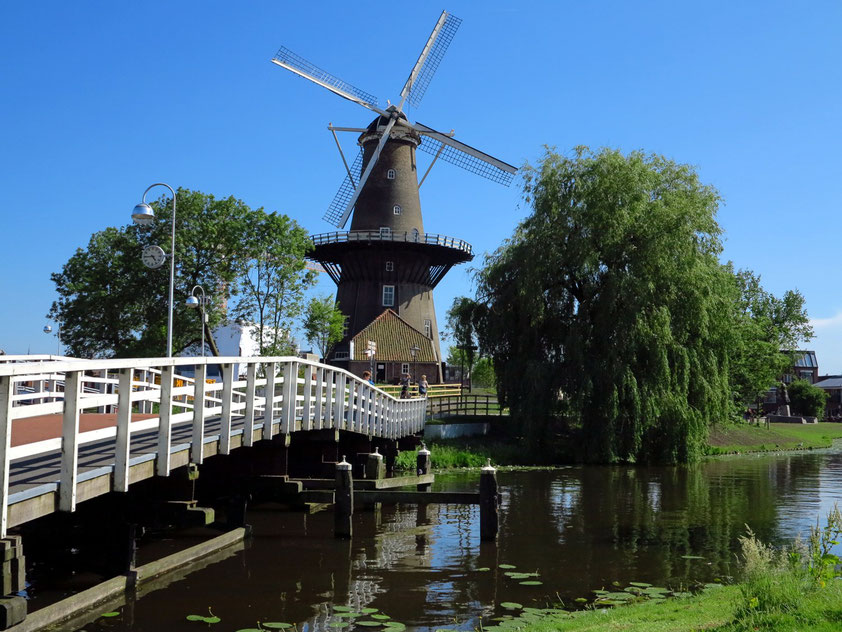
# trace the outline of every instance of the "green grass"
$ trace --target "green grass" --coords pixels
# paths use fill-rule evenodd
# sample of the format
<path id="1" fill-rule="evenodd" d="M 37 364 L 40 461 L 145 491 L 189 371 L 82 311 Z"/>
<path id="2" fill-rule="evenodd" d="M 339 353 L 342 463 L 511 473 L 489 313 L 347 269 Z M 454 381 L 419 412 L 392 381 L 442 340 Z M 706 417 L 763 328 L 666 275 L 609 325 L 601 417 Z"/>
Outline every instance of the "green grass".
<path id="1" fill-rule="evenodd" d="M 720 424 L 712 428 L 708 441 L 708 454 L 720 454 L 782 450 L 826 448 L 832 445 L 833 440 L 842 438 L 842 424 L 838 423 L 821 422 L 817 424 L 794 424 L 772 423 L 769 429 L 741 423 L 737 424 Z"/>
<path id="2" fill-rule="evenodd" d="M 750 530 L 740 540 L 744 579 L 741 583 L 730 586 L 707 585 L 701 593 L 665 599 L 640 601 L 607 609 L 593 604 L 586 610 L 570 613 L 557 610 L 531 611 L 522 618 L 502 622 L 490 630 L 507 632 L 512 629 L 528 632 L 573 631 L 675 632 L 693 630 L 706 630 L 716 632 L 793 631 L 829 632 L 842 630 L 842 578 L 839 572 L 840 558 L 831 552 L 842 534 L 842 512 L 835 506 L 828 514 L 825 527 L 814 527 L 806 543 L 797 539 L 789 548 L 776 549 L 759 541 Z M 647 599 L 639 591 L 637 599 Z M 611 599 L 612 593 L 602 598 Z"/>
<path id="3" fill-rule="evenodd" d="M 522 448 L 515 443 L 492 440 L 485 438 L 465 438 L 428 442 L 427 447 L 431 453 L 431 464 L 434 469 L 475 468 L 485 466 L 489 457 L 493 465 L 524 465 L 529 464 L 525 458 Z M 416 466 L 416 459 L 417 451 L 406 451 L 399 454 L 395 465 L 397 469 L 406 470 L 414 470 Z"/>
<path id="4" fill-rule="evenodd" d="M 839 632 L 842 628 L 842 579 L 820 591 L 805 595 L 799 610 L 790 613 L 774 612 L 760 612 L 738 617 L 737 611 L 743 597 L 740 585 L 725 586 L 693 596 L 672 598 L 601 609 L 590 609 L 566 614 L 556 613 L 547 615 L 536 621 L 518 621 L 516 625 L 507 625 L 498 629 L 525 632 L 687 632 L 701 630 L 712 632 L 753 632 L 758 630 L 772 632 L 808 631 L 815 632 Z"/>

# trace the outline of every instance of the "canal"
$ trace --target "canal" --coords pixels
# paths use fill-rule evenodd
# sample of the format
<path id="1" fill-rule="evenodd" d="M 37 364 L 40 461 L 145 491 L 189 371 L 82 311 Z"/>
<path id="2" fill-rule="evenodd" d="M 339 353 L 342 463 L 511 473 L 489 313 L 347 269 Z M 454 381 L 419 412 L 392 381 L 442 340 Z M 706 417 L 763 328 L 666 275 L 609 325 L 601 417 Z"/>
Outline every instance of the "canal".
<path id="1" fill-rule="evenodd" d="M 502 612 L 499 603 L 511 601 L 536 608 L 561 601 L 569 605 L 613 583 L 645 582 L 679 591 L 709 582 L 728 581 L 738 573 L 735 554 L 747 524 L 763 540 L 781 545 L 804 533 L 842 497 L 842 453 L 826 452 L 722 458 L 687 467 L 572 467 L 553 470 L 498 472 L 503 495 L 501 528 L 497 545 L 480 542 L 477 506 L 387 506 L 355 513 L 353 541 L 334 540 L 332 513 L 287 513 L 272 507 L 254 508 L 248 516 L 255 535 L 243 548 L 226 558 L 114 611 L 120 613 L 85 624 L 83 630 L 141 631 L 257 629 L 259 623 L 291 623 L 298 632 L 319 632 L 370 629 L 399 632 L 404 624 L 408 630 L 472 630 Z M 439 475 L 434 490 L 476 490 L 479 474 L 475 472 Z M 186 620 L 190 614 L 219 617 L 220 623 Z M 367 612 L 368 616 L 355 619 L 349 612 Z M 390 620 L 392 627 L 373 627 Z"/>

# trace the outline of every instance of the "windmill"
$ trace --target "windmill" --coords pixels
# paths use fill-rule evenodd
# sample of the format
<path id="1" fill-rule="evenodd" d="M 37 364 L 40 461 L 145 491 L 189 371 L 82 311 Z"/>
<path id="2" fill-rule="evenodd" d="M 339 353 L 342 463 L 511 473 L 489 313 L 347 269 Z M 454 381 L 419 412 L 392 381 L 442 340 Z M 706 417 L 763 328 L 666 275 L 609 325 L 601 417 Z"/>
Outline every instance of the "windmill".
<path id="1" fill-rule="evenodd" d="M 282 46 L 271 62 L 377 114 L 376 118 L 365 128 L 328 126 L 340 152 L 347 174 L 323 218 L 341 230 L 352 217 L 350 230 L 313 235 L 314 250 L 307 256 L 319 263 L 337 284 L 337 303 L 347 318 L 346 336 L 334 349 L 333 363 L 355 370 L 356 355 L 365 364 L 364 349 L 354 349 L 354 336 L 381 321 L 385 311 L 392 310 L 404 323 L 428 341 L 415 358 L 419 366 L 432 365 L 426 372 L 440 376 L 441 354 L 432 291 L 453 265 L 473 259 L 471 244 L 455 238 L 425 232 L 421 212 L 419 189 L 437 160 L 441 159 L 508 187 L 517 168 L 452 138 L 454 132 L 444 133 L 417 122 L 410 123 L 403 111 L 405 103 L 417 108 L 462 20 L 443 11 L 402 89 L 398 104 L 380 108 L 375 97 L 324 71 Z M 335 132 L 358 132 L 358 153 L 349 165 Z M 419 181 L 415 152 L 418 148 L 434 157 Z M 397 333 L 393 322 L 380 333 L 395 339 L 412 332 Z M 401 349 L 393 349 L 391 362 L 400 362 Z M 378 353 L 381 359 L 387 346 L 381 340 Z M 391 379 L 394 375 L 378 375 L 378 379 Z M 408 359 L 411 342 L 405 351 Z"/>

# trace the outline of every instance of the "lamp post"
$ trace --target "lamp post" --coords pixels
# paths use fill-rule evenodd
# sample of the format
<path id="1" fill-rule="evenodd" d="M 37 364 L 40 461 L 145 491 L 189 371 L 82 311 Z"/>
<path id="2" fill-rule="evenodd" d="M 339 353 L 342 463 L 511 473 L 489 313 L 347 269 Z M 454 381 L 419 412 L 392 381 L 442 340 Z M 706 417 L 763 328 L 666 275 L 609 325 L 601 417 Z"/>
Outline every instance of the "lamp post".
<path id="1" fill-rule="evenodd" d="M 57 326 L 56 338 L 57 336 L 57 355 L 61 355 L 60 348 L 61 343 L 60 342 L 60 323 Z M 42 328 L 44 333 L 49 334 L 52 332 L 52 328 L 50 325 L 46 325 Z"/>
<path id="2" fill-rule="evenodd" d="M 175 261 L 175 230 L 176 208 L 176 192 L 171 186 L 165 183 L 154 183 L 145 190 L 140 204 L 136 205 L 132 213 L 132 218 L 138 225 L 150 225 L 154 220 L 154 212 L 151 206 L 145 202 L 146 195 L 150 189 L 156 186 L 165 186 L 172 192 L 172 226 L 170 264 L 169 298 L 168 303 L 167 346 L 167 357 L 172 357 L 172 339 Z"/>
<path id="3" fill-rule="evenodd" d="M 417 370 L 416 363 L 416 359 L 417 353 L 421 350 L 417 345 L 413 345 L 410 349 L 410 351 L 412 358 L 413 365 L 412 370 L 414 376 Z M 415 378 L 417 384 L 417 375 Z"/>
<path id="4" fill-rule="evenodd" d="M 205 292 L 202 286 L 196 284 L 192 289 L 190 295 L 185 303 L 189 308 L 194 309 L 198 307 L 200 309 L 201 325 L 201 354 L 203 358 L 205 355 L 205 325 L 207 317 L 205 310 L 205 306 L 206 302 L 205 297 Z M 196 297 L 195 293 L 197 289 L 201 291 L 201 301 Z"/>

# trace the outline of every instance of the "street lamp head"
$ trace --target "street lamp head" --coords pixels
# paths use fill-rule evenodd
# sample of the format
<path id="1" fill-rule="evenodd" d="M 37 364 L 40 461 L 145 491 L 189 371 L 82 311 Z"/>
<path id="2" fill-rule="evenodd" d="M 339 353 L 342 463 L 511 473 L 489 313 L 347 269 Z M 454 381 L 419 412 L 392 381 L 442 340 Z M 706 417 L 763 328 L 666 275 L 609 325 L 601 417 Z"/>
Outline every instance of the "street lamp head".
<path id="1" fill-rule="evenodd" d="M 192 295 L 186 299 L 185 304 L 188 307 L 192 309 L 198 308 L 200 303 L 199 299 L 196 296 Z"/>
<path id="2" fill-rule="evenodd" d="M 145 202 L 141 202 L 135 206 L 132 214 L 132 218 L 137 225 L 149 225 L 153 223 L 154 219 L 154 212 L 151 206 Z"/>

